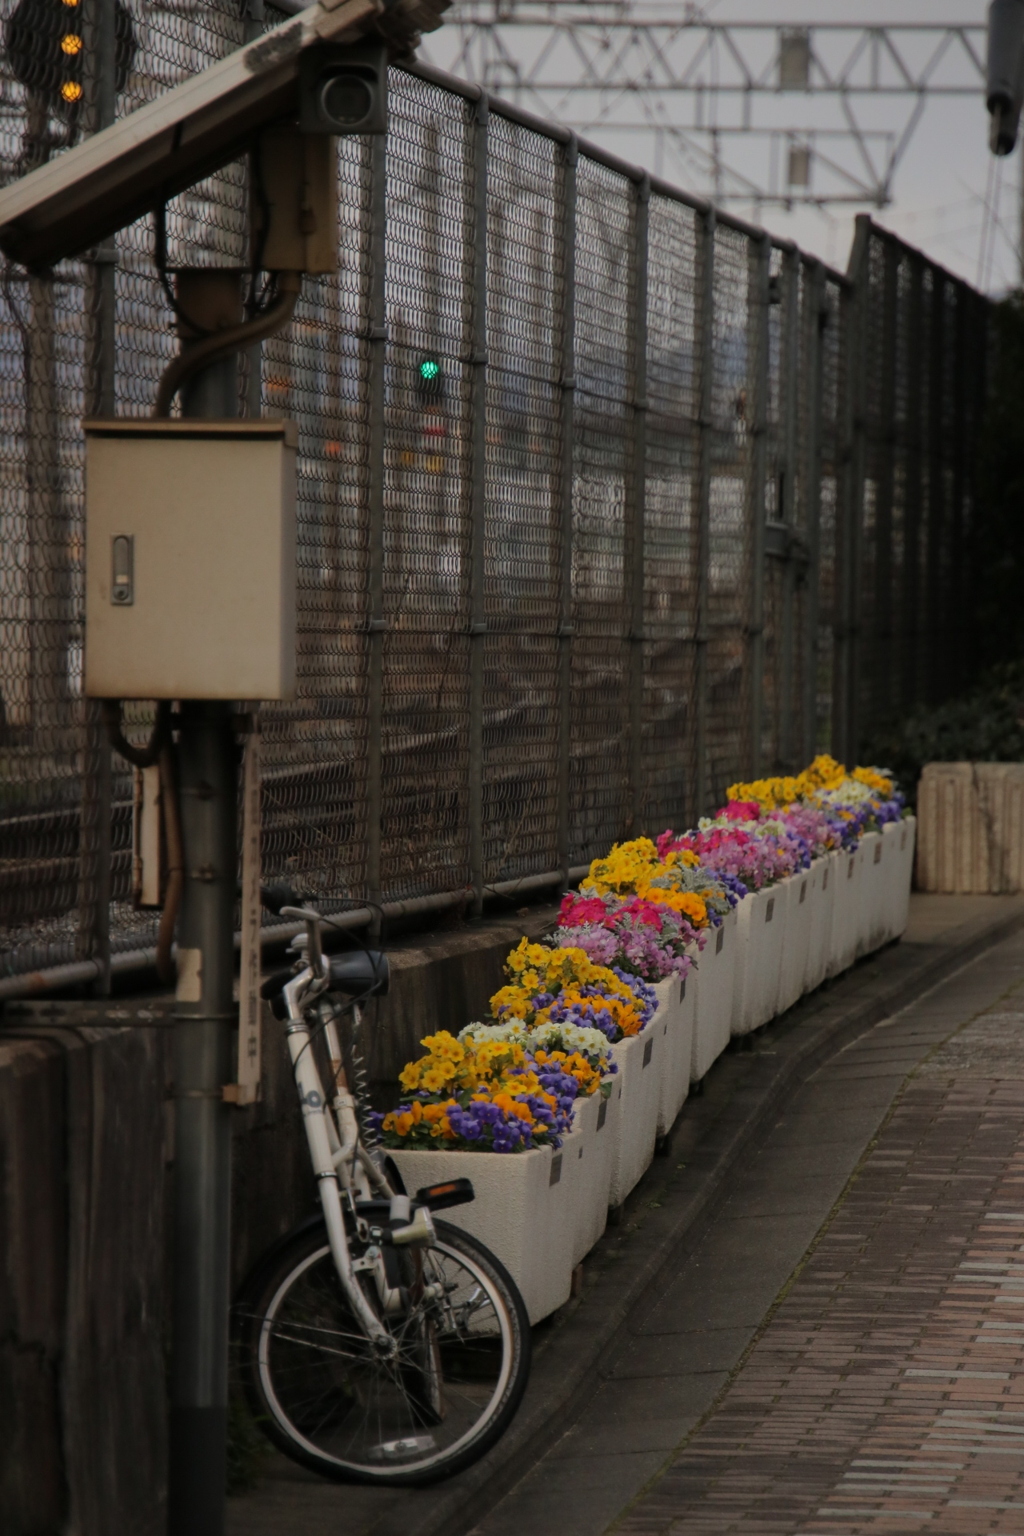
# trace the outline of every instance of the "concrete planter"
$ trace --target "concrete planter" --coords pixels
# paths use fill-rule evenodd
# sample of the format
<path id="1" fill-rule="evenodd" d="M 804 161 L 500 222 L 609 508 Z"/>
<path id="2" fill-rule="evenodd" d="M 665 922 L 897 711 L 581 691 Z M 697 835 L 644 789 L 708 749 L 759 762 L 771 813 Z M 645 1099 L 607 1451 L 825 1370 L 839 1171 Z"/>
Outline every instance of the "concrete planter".
<path id="1" fill-rule="evenodd" d="M 833 907 L 836 887 L 836 863 L 834 855 L 825 855 L 813 861 L 809 872 L 811 877 L 811 890 L 807 899 L 811 904 L 811 924 L 803 989 L 805 993 L 815 990 L 826 979 L 829 964 Z"/>
<path id="2" fill-rule="evenodd" d="M 821 901 L 820 881 L 813 866 L 793 876 L 787 881 L 788 891 L 777 1012 L 784 1013 L 798 1001 L 804 992 L 814 923 L 815 904 Z"/>
<path id="3" fill-rule="evenodd" d="M 611 1093 L 606 1099 L 601 1093 L 578 1099 L 574 1115 L 574 1129 L 581 1132 L 576 1154 L 580 1177 L 577 1188 L 572 1262 L 574 1266 L 582 1260 L 600 1238 L 606 1228 L 612 1175 L 620 1126 L 620 1102 L 616 1090 L 616 1078 L 611 1078 Z"/>
<path id="4" fill-rule="evenodd" d="M 660 1093 L 660 1078 L 665 1062 L 664 1037 L 659 1035 L 654 1024 L 657 1014 L 640 1034 L 610 1047 L 619 1069 L 613 1081 L 612 1097 L 616 1099 L 619 1117 L 608 1199 L 611 1208 L 621 1204 L 645 1172 L 653 1157 L 657 1130 Z"/>
<path id="5" fill-rule="evenodd" d="M 724 919 L 720 927 L 710 932 L 707 942 L 698 957 L 695 980 L 692 972 L 687 987 L 696 986 L 691 1082 L 699 1082 L 726 1047 L 730 1039 L 734 990 L 739 962 L 739 948 L 737 930 L 737 909 L 733 909 Z"/>
<path id="6" fill-rule="evenodd" d="M 463 1151 L 392 1150 L 390 1154 L 411 1194 L 426 1185 L 460 1177 L 471 1178 L 476 1194 L 475 1202 L 446 1211 L 444 1218 L 482 1241 L 506 1267 L 519 1288 L 532 1324 L 551 1314 L 569 1298 L 577 1241 L 577 1212 L 589 1169 L 585 1129 L 581 1123 L 565 1138 L 559 1151 L 548 1148 L 509 1154 Z"/>
<path id="7" fill-rule="evenodd" d="M 887 941 L 889 916 L 888 907 L 889 866 L 885 860 L 885 844 L 881 832 L 870 832 L 862 837 L 858 850 L 860 862 L 857 955 L 861 956 L 872 952 Z"/>
<path id="8" fill-rule="evenodd" d="M 860 916 L 859 894 L 860 861 L 857 849 L 849 851 L 844 850 L 833 855 L 835 884 L 829 952 L 828 976 L 832 977 L 847 969 L 856 958 Z"/>
<path id="9" fill-rule="evenodd" d="M 744 1035 L 761 1026 L 774 1016 L 777 1010 L 789 893 L 788 881 L 783 881 L 747 895 L 737 906 L 737 938 L 742 957 L 739 973 L 742 979 L 733 998 L 731 1032 L 733 1036 Z"/>
<path id="10" fill-rule="evenodd" d="M 657 990 L 667 986 L 671 988 L 671 1002 L 664 1014 L 662 1004 L 647 1029 L 657 1028 L 661 1031 L 665 1050 L 665 1062 L 661 1073 L 657 1129 L 660 1136 L 670 1130 L 689 1092 L 696 1000 L 695 975 L 692 971 L 689 977 L 660 983 Z"/>

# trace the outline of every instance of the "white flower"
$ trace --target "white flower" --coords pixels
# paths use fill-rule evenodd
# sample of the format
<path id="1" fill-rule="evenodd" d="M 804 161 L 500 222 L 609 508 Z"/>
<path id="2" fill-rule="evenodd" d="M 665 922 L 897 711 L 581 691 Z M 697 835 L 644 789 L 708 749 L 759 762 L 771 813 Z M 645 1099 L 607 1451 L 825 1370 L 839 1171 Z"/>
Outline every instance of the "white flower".
<path id="1" fill-rule="evenodd" d="M 509 1023 L 491 1024 L 472 1022 L 460 1031 L 457 1038 L 460 1042 L 470 1040 L 477 1042 L 490 1040 L 506 1043 L 512 1041 L 525 1041 L 527 1031 L 524 1024 L 517 1020 Z"/>
<path id="2" fill-rule="evenodd" d="M 533 1047 L 547 1050 L 560 1044 L 568 1053 L 577 1052 L 588 1057 L 597 1056 L 603 1057 L 608 1054 L 608 1038 L 600 1029 L 577 1026 L 569 1023 L 549 1022 L 530 1031 L 528 1036 L 529 1044 Z"/>

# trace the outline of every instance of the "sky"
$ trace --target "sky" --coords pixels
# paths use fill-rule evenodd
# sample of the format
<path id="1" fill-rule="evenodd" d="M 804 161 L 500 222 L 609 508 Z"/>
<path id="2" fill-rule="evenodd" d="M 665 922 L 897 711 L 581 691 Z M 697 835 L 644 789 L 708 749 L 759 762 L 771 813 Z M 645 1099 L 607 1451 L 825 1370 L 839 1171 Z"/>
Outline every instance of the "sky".
<path id="1" fill-rule="evenodd" d="M 868 205 L 786 209 L 731 200 L 730 209 L 797 243 L 840 269 L 846 268 L 856 211 L 865 211 L 953 271 L 990 292 L 1001 293 L 1020 282 L 1021 150 L 997 162 L 987 148 L 987 117 L 980 81 L 976 95 L 929 98 L 893 179 L 891 205 L 878 211 Z M 723 22 L 744 20 L 778 26 L 803 22 L 883 23 L 889 26 L 912 22 L 985 24 L 987 0 L 740 0 L 702 0 L 706 19 Z M 593 106 L 575 96 L 548 106 L 544 115 L 578 123 L 580 112 L 588 121 L 585 137 L 689 190 L 705 194 L 711 189 L 710 177 L 692 157 L 683 159 L 665 136 L 621 130 L 612 121 L 592 126 Z M 753 103 L 759 121 L 782 128 L 833 130 L 842 125 L 841 104 L 834 98 L 802 92 L 759 96 Z M 914 100 L 904 97 L 862 98 L 855 104 L 863 127 L 876 134 L 898 132 L 909 118 Z M 770 141 L 763 136 L 723 140 L 734 165 L 766 185 Z M 449 26 L 428 39 L 420 54 L 444 69 L 457 65 L 458 33 Z M 853 166 L 851 140 L 820 140 L 824 150 Z M 968 83 L 973 75 L 967 60 L 951 60 L 944 66 L 949 75 Z M 514 45 L 530 50 L 521 34 L 509 33 Z M 630 98 L 622 110 L 636 116 L 635 102 Z M 731 110 L 724 98 L 718 98 L 720 115 Z M 811 187 L 823 185 L 815 169 Z M 464 66 L 455 71 L 466 76 L 474 71 Z M 522 102 L 537 112 L 537 100 Z M 823 46 L 843 47 L 841 38 Z M 705 114 L 714 109 L 706 96 Z M 664 6 L 668 0 L 646 0 Z"/>

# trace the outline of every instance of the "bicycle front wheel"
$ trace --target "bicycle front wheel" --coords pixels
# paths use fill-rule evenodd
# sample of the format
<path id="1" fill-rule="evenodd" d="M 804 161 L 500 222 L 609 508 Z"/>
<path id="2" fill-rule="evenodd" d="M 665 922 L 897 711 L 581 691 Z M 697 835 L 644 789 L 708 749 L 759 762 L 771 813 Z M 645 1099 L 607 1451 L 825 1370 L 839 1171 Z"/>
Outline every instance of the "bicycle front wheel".
<path id="1" fill-rule="evenodd" d="M 512 1279 L 485 1247 L 447 1223 L 437 1222 L 437 1242 L 426 1248 L 401 1250 L 403 1304 L 395 1315 L 381 1315 L 397 1346 L 391 1358 L 382 1357 L 361 1332 L 339 1281 L 323 1224 L 295 1236 L 235 1309 L 246 1390 L 259 1423 L 271 1439 L 293 1459 L 332 1479 L 391 1485 L 425 1484 L 451 1475 L 480 1458 L 507 1428 L 521 1401 L 529 1373 L 530 1333 L 524 1306 Z"/>

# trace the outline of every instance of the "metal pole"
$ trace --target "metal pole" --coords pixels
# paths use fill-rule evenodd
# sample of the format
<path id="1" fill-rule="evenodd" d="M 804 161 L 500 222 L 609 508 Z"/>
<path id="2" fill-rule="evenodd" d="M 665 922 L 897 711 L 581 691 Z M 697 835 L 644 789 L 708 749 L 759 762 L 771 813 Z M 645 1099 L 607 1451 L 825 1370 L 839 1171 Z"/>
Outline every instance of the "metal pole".
<path id="1" fill-rule="evenodd" d="M 941 657 L 940 653 L 942 554 L 945 497 L 944 490 L 945 437 L 944 428 L 945 370 L 944 364 L 945 330 L 946 278 L 940 270 L 933 268 L 929 346 L 928 455 L 929 459 L 926 567 L 925 668 L 925 695 L 928 703 L 937 702 L 941 695 Z"/>
<path id="2" fill-rule="evenodd" d="M 964 514 L 967 491 L 966 462 L 966 441 L 968 396 L 966 373 L 968 357 L 969 291 L 963 283 L 955 285 L 954 351 L 951 424 L 952 428 L 952 500 L 947 561 L 948 584 L 943 605 L 944 695 L 952 695 L 964 680 L 961 606 L 964 599 L 963 564 L 966 552 L 964 545 Z"/>
<path id="3" fill-rule="evenodd" d="M 829 317 L 824 298 L 825 279 L 821 263 L 816 261 L 807 277 L 807 291 L 805 337 L 806 403 L 805 484 L 806 532 L 808 551 L 806 599 L 803 722 L 801 753 L 804 762 L 809 762 L 816 754 L 819 651 L 818 636 L 820 601 L 820 563 L 821 463 L 823 395 L 823 368 L 824 326 Z"/>
<path id="4" fill-rule="evenodd" d="M 474 917 L 482 916 L 485 873 L 483 812 L 484 766 L 483 718 L 486 650 L 485 539 L 486 494 L 487 282 L 487 210 L 488 98 L 482 91 L 476 105 L 471 135 L 472 188 L 468 235 L 471 255 L 470 301 L 470 547 L 470 726 L 469 761 L 470 859 Z"/>
<path id="5" fill-rule="evenodd" d="M 227 1371 L 230 1252 L 231 1124 L 222 1088 L 232 1079 L 232 1036 L 237 1017 L 233 999 L 236 876 L 237 758 L 229 702 L 185 701 L 179 716 L 178 772 L 185 873 L 178 932 L 178 973 L 174 1051 L 174 1265 L 169 1456 L 168 1536 L 222 1536 L 224 1525 L 227 1411 Z M 241 313 L 239 274 L 212 270 L 180 273 L 177 285 L 184 310 L 209 330 L 240 322 Z M 197 375 L 184 392 L 183 414 L 213 420 L 237 415 L 237 357 L 233 355 Z"/>
<path id="6" fill-rule="evenodd" d="M 257 342 L 246 350 L 245 403 L 247 417 L 255 419 L 262 415 L 262 364 L 263 342 Z M 253 41 L 262 35 L 266 24 L 264 0 L 243 0 L 243 35 L 246 42 Z M 247 174 L 252 174 L 251 164 Z"/>
<path id="7" fill-rule="evenodd" d="M 369 350 L 368 387 L 369 436 L 367 562 L 368 630 L 366 832 L 367 865 L 366 884 L 370 900 L 379 908 L 383 900 L 382 854 L 383 778 L 383 683 L 386 622 L 384 605 L 385 381 L 387 339 L 386 320 L 386 179 L 387 139 L 383 136 L 372 137 L 367 155 L 370 175 L 369 308 L 367 331 Z M 370 933 L 379 938 L 380 919 L 376 916 Z"/>
<path id="8" fill-rule="evenodd" d="M 867 216 L 859 216 L 850 267 L 852 287 L 844 292 L 843 307 L 845 398 L 843 495 L 840 510 L 839 567 L 840 623 L 836 638 L 837 680 L 836 696 L 841 702 L 834 721 L 834 753 L 840 760 L 851 762 L 855 758 L 859 721 L 858 695 L 860 670 L 860 582 L 861 538 L 866 460 L 865 388 L 869 299 L 869 263 L 872 228 Z"/>
<path id="9" fill-rule="evenodd" d="M 697 546 L 695 649 L 695 746 L 694 801 L 690 819 L 694 821 L 707 812 L 710 792 L 708 769 L 708 679 L 710 524 L 713 388 L 714 278 L 715 212 L 712 207 L 698 220 L 697 279 L 697 314 L 699 373 Z"/>
<path id="10" fill-rule="evenodd" d="M 752 779 L 761 774 L 764 706 L 765 536 L 770 350 L 769 344 L 771 243 L 769 237 L 763 236 L 751 245 L 750 298 L 749 310 L 752 322 L 751 355 L 753 360 L 751 493 L 750 498 L 750 606 L 748 627 L 750 698 L 750 733 L 749 772 Z"/>
<path id="11" fill-rule="evenodd" d="M 631 423 L 625 513 L 626 555 L 625 574 L 628 635 L 629 742 L 626 835 L 636 837 L 641 830 L 644 804 L 644 633 L 645 521 L 647 380 L 647 301 L 650 180 L 645 174 L 634 186 L 631 294 L 632 313 L 630 370 L 632 379 Z"/>
<path id="12" fill-rule="evenodd" d="M 894 701 L 893 675 L 897 675 L 902 659 L 893 652 L 899 638 L 894 622 L 893 592 L 894 580 L 894 520 L 898 335 L 899 325 L 899 272 L 900 252 L 895 243 L 887 240 L 884 246 L 881 347 L 878 362 L 876 434 L 878 443 L 877 495 L 874 526 L 874 574 L 873 607 L 868 665 L 868 704 L 871 726 L 888 713 Z"/>
<path id="13" fill-rule="evenodd" d="M 906 379 L 907 423 L 906 466 L 904 499 L 903 560 L 900 624 L 903 634 L 900 694 L 897 704 L 902 711 L 911 710 L 921 697 L 921 635 L 920 630 L 922 481 L 923 477 L 922 432 L 923 403 L 928 384 L 922 368 L 924 315 L 924 262 L 914 256 L 911 260 Z"/>
<path id="14" fill-rule="evenodd" d="M 79 926 L 76 949 L 79 958 L 93 958 L 100 969 L 92 990 L 98 997 L 110 994 L 110 948 L 112 755 L 99 701 L 86 699 L 81 812 Z M 94 417 L 112 417 L 115 413 L 116 309 L 116 241 L 108 239 L 90 253 L 86 281 L 87 372 L 87 413 Z M 114 0 L 94 0 L 83 15 L 91 77 L 86 80 L 87 131 L 93 134 L 114 123 L 116 112 L 116 49 Z"/>
<path id="15" fill-rule="evenodd" d="M 558 680 L 557 861 L 567 880 L 571 857 L 570 788 L 572 734 L 571 721 L 573 605 L 572 580 L 574 455 L 576 198 L 577 144 L 574 135 L 561 150 L 559 211 L 560 225 L 556 258 L 558 262 L 558 371 L 560 416 L 558 481 L 555 500 L 555 521 L 559 570 Z"/>

